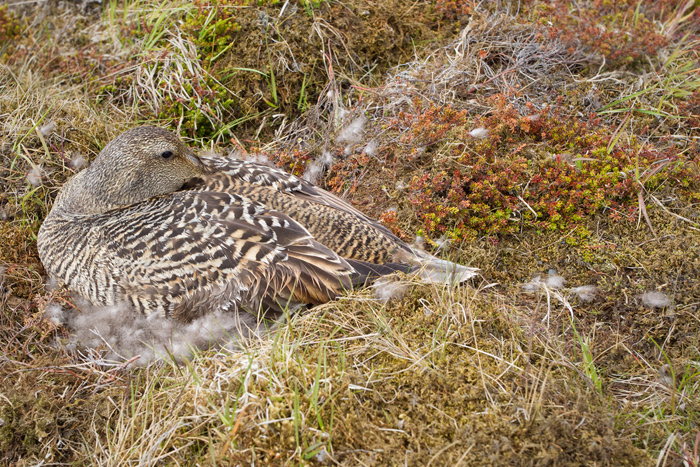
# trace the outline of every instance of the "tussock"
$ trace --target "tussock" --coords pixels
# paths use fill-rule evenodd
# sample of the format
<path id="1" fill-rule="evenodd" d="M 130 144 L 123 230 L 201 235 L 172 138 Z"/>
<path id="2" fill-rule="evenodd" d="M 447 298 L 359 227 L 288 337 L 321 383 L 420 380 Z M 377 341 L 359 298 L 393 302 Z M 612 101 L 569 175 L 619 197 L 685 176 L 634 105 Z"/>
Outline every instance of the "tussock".
<path id="1" fill-rule="evenodd" d="M 533 366 L 524 365 L 524 347 L 514 349 L 504 337 L 519 339 L 517 329 L 506 317 L 512 311 L 498 298 L 496 307 L 481 299 L 480 292 L 469 289 L 452 290 L 410 285 L 403 297 L 381 305 L 365 291 L 319 307 L 279 328 L 271 340 L 260 341 L 242 351 L 195 352 L 185 372 L 147 373 L 135 398 L 118 406 L 116 422 L 111 426 L 108 438 L 95 447 L 96 461 L 113 466 L 144 459 L 144 453 L 167 462 L 182 458 L 181 449 L 189 450 L 200 436 L 211 436 L 206 446 L 212 454 L 243 464 L 259 463 L 281 465 L 295 460 L 302 439 L 311 446 L 306 457 L 346 465 L 365 464 L 372 459 L 385 465 L 398 457 L 411 465 L 427 465 L 433 457 L 452 465 L 460 458 L 475 465 L 493 448 L 487 443 L 474 443 L 473 430 L 496 432 L 505 439 L 513 439 L 522 418 L 549 436 L 556 436 L 566 453 L 575 446 L 581 433 L 603 433 L 604 454 L 619 462 L 640 458 L 632 447 L 610 435 L 609 420 L 597 416 L 599 404 L 592 399 L 578 406 L 561 397 L 577 389 L 567 386 L 561 370 L 544 363 Z M 549 362 L 549 350 L 538 343 L 530 351 Z M 505 447 L 498 455 L 513 462 L 522 454 Z M 576 434 L 552 421 L 563 418 L 578 425 Z M 372 414 L 381 406 L 386 414 L 379 426 Z M 456 439 L 472 448 L 466 451 L 451 449 Z M 418 434 L 428 426 L 434 435 L 429 442 Z M 331 426 L 343 426 L 344 430 L 328 432 Z M 363 427 L 367 428 L 360 438 L 355 435 Z M 520 412 L 512 407 L 527 407 Z M 527 452 L 538 448 L 527 446 Z"/>

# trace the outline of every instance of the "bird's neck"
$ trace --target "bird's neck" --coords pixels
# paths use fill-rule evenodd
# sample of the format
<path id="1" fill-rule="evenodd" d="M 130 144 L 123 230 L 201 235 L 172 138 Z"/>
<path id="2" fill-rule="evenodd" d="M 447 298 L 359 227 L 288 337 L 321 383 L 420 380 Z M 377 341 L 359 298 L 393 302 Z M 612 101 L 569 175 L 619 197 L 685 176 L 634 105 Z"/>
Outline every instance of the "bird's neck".
<path id="1" fill-rule="evenodd" d="M 62 188 L 53 207 L 66 214 L 77 215 L 96 215 L 130 204 L 127 200 L 116 200 L 111 196 L 114 181 L 105 179 L 100 171 L 94 171 L 90 167 L 71 178 Z"/>

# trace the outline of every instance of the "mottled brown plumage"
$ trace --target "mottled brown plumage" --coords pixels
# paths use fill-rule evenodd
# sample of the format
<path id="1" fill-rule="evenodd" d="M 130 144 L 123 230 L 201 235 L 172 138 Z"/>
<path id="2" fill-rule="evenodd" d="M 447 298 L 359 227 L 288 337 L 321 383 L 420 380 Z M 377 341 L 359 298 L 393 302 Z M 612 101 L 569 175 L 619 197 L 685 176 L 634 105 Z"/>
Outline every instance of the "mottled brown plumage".
<path id="1" fill-rule="evenodd" d="M 371 277 L 399 270 L 408 271 L 412 265 L 428 265 L 439 280 L 464 279 L 474 271 L 412 250 L 387 229 L 332 194 L 287 173 L 258 164 L 227 158 L 199 158 L 171 132 L 155 127 L 140 127 L 124 133 L 108 144 L 89 168 L 75 176 L 63 187 L 38 236 L 39 254 L 47 272 L 96 305 L 126 304 L 147 315 L 156 313 L 186 322 L 212 311 L 280 312 L 290 306 L 324 303 Z"/>
<path id="2" fill-rule="evenodd" d="M 228 158 L 204 158 L 205 165 L 215 169 L 193 188 L 199 190 L 232 192 L 272 209 L 285 213 L 304 226 L 316 239 L 344 258 L 379 264 L 390 262 L 410 262 L 414 256 L 412 249 L 381 224 L 369 218 L 346 202 L 322 189 L 288 173 L 252 162 Z"/>

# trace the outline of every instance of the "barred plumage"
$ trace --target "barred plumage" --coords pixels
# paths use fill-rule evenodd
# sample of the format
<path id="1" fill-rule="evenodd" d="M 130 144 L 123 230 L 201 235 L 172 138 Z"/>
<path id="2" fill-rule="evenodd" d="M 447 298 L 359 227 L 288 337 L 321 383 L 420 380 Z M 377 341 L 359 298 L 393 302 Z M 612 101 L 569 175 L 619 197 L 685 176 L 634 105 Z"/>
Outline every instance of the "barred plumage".
<path id="1" fill-rule="evenodd" d="M 444 279 L 458 274 L 458 281 L 474 274 L 473 270 L 416 252 L 385 228 L 341 199 L 290 174 L 258 164 L 227 158 L 198 158 L 174 134 L 156 127 L 142 127 L 127 131 L 108 144 L 89 168 L 75 176 L 62 189 L 51 211 L 41 227 L 38 240 L 39 253 L 47 272 L 96 305 L 126 304 L 147 315 L 155 313 L 187 322 L 213 310 L 280 312 L 288 306 L 324 303 L 371 277 L 399 270 L 408 271 L 412 264 L 428 265 Z"/>

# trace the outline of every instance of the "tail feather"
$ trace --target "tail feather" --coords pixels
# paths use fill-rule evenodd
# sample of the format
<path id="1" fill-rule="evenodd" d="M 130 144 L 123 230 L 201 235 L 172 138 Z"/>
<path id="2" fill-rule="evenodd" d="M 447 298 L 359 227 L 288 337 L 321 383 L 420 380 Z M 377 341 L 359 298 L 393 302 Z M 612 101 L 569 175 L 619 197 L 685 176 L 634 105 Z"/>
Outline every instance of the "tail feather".
<path id="1" fill-rule="evenodd" d="M 403 263 L 411 264 L 413 270 L 418 270 L 417 275 L 422 279 L 428 282 L 446 284 L 456 284 L 464 282 L 477 274 L 478 269 L 468 267 L 438 258 L 418 249 L 411 249 L 411 253 L 400 252 L 396 259 Z"/>
<path id="2" fill-rule="evenodd" d="M 355 272 L 352 276 L 352 283 L 353 287 L 363 287 L 373 282 L 378 278 L 398 272 L 407 273 L 412 273 L 418 270 L 418 267 L 405 264 L 395 263 L 391 263 L 377 264 L 355 259 L 346 259 L 347 262 L 354 268 Z"/>
<path id="3" fill-rule="evenodd" d="M 421 266 L 418 274 L 425 281 L 434 283 L 451 284 L 458 284 L 466 281 L 477 274 L 478 269 L 464 266 L 426 254 L 425 257 L 418 259 L 417 263 Z"/>
<path id="4" fill-rule="evenodd" d="M 477 274 L 478 269 L 468 267 L 438 258 L 419 250 L 414 250 L 412 258 L 407 256 L 395 258 L 400 262 L 376 264 L 358 260 L 345 259 L 357 271 L 352 277 L 352 283 L 354 287 L 363 286 L 370 284 L 379 278 L 397 272 L 402 272 L 408 274 L 415 274 L 426 282 L 445 284 L 456 284 L 464 282 Z"/>

